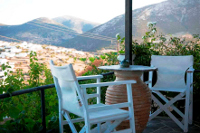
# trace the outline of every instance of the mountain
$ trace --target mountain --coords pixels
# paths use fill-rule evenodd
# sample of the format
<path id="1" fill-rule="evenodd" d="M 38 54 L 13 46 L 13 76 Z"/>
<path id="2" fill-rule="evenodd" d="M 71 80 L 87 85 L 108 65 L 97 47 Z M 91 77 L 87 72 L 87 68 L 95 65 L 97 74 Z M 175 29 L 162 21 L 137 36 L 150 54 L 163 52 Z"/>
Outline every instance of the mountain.
<path id="1" fill-rule="evenodd" d="M 133 37 L 138 40 L 141 40 L 142 37 L 148 29 L 147 24 L 149 22 L 156 22 L 156 27 L 159 32 L 165 34 L 177 34 L 181 35 L 186 34 L 200 34 L 200 0 L 169 0 L 161 3 L 156 4 L 133 10 L 132 13 L 132 29 Z M 111 41 L 105 41 L 98 39 L 93 39 L 86 37 L 82 37 L 88 34 L 92 34 L 96 36 L 98 35 L 110 37 L 114 38 L 118 32 L 122 37 L 125 36 L 125 14 L 118 16 L 111 20 L 81 35 L 69 40 L 67 40 L 64 46 L 67 47 L 75 48 L 78 50 L 91 51 L 95 51 L 103 47 L 111 46 Z M 105 38 L 107 37 L 102 37 Z"/>
<path id="2" fill-rule="evenodd" d="M 0 25 L 0 35 L 19 40 L 24 41 L 41 44 L 49 44 L 57 46 L 60 46 L 64 44 L 62 43 L 68 39 L 72 38 L 79 34 L 75 31 L 70 29 L 59 23 L 53 20 L 46 18 L 40 18 L 36 19 L 20 25 Z M 1 40 L 8 41 L 15 41 L 9 39 L 0 37 Z"/>
<path id="3" fill-rule="evenodd" d="M 83 33 L 94 28 L 95 27 L 99 25 L 98 23 L 90 22 L 85 20 L 70 16 L 63 16 L 59 17 L 53 18 L 53 20 L 66 26 L 69 28 L 74 30 L 78 32 L 79 33 Z"/>
<path id="4" fill-rule="evenodd" d="M 0 22 L 0 26 L 6 25 L 1 23 Z"/>

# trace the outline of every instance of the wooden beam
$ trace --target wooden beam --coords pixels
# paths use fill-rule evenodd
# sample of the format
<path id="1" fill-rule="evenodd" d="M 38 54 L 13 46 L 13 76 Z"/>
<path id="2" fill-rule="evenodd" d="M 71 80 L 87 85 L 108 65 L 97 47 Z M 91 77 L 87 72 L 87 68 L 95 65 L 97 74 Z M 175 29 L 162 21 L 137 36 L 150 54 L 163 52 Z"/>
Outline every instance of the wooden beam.
<path id="1" fill-rule="evenodd" d="M 125 57 L 129 62 L 130 66 L 132 63 L 132 0 L 126 0 L 125 7 Z"/>

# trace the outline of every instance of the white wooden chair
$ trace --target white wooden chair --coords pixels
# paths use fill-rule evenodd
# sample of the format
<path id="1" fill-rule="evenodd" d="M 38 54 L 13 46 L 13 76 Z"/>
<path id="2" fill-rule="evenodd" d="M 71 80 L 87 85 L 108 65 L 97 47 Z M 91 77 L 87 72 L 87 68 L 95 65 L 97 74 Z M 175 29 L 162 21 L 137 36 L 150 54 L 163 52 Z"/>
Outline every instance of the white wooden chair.
<path id="1" fill-rule="evenodd" d="M 132 93 L 131 85 L 137 81 L 131 80 L 127 81 L 107 82 L 100 82 L 100 78 L 102 78 L 102 75 L 98 75 L 86 76 L 76 77 L 73 68 L 71 64 L 63 66 L 54 66 L 52 59 L 50 63 L 51 70 L 57 92 L 59 103 L 59 124 L 60 132 L 63 133 L 64 130 L 62 125 L 69 124 L 70 128 L 73 133 L 78 133 L 73 123 L 84 121 L 86 125 L 81 129 L 80 133 L 109 133 L 113 132 L 120 133 L 135 133 L 135 129 L 134 112 L 133 106 Z M 100 87 L 102 86 L 117 85 L 121 84 L 126 84 L 127 88 L 128 102 L 122 103 L 117 104 L 107 105 L 100 103 L 101 99 L 100 98 Z M 114 129 L 124 120 L 130 120 L 130 128 L 128 129 L 117 131 Z M 78 80 L 82 80 L 85 79 L 97 79 L 97 83 L 83 84 L 79 85 Z M 90 88 L 95 86 L 97 89 L 97 94 L 87 94 L 86 88 Z M 97 97 L 97 104 L 92 105 L 88 105 L 88 99 L 92 98 Z M 69 113 L 73 113 L 81 118 L 71 119 Z M 92 124 L 97 124 L 97 127 L 92 129 L 91 128 Z M 128 107 L 128 111 L 119 108 L 125 108 Z M 64 117 L 67 120 L 63 120 L 63 115 Z"/>
<path id="2" fill-rule="evenodd" d="M 177 125 L 185 132 L 188 132 L 188 123 L 192 125 L 192 120 L 193 114 L 192 116 L 193 108 L 193 71 L 194 73 L 193 64 L 193 57 L 192 55 L 186 56 L 166 56 L 152 55 L 151 58 L 151 66 L 157 67 L 158 68 L 157 75 L 157 81 L 153 87 L 151 82 L 149 84 L 149 88 L 151 89 L 152 93 L 152 98 L 155 103 L 159 106 L 158 110 L 151 114 L 149 120 L 153 119 L 155 117 L 163 111 L 165 111 L 168 116 L 173 120 L 174 120 Z M 185 100 L 185 106 L 184 113 L 178 109 L 178 108 L 173 105 L 177 100 Z M 178 93 L 174 98 L 170 99 L 165 97 L 162 93 L 160 93 L 164 91 Z M 172 114 L 171 110 L 173 110 L 179 115 L 182 117 L 182 121 L 181 121 Z M 149 75 L 149 81 L 153 81 L 152 80 L 152 72 L 150 72 Z M 166 104 L 162 104 L 161 100 L 158 99 L 162 99 L 165 103 Z M 155 94 L 160 98 L 156 98 Z M 186 75 L 186 80 L 185 77 L 185 73 Z"/>

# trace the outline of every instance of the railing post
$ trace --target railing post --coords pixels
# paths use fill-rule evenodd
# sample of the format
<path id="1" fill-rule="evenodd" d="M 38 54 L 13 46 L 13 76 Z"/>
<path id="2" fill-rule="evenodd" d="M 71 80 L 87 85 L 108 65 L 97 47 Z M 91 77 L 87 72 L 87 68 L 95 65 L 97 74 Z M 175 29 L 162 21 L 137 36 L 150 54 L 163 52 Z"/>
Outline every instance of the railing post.
<path id="1" fill-rule="evenodd" d="M 44 89 L 42 89 L 41 92 L 41 109 L 42 121 L 42 125 L 43 127 L 42 132 L 45 133 L 46 133 L 46 125 L 45 112 L 45 96 L 44 98 L 45 94 Z"/>

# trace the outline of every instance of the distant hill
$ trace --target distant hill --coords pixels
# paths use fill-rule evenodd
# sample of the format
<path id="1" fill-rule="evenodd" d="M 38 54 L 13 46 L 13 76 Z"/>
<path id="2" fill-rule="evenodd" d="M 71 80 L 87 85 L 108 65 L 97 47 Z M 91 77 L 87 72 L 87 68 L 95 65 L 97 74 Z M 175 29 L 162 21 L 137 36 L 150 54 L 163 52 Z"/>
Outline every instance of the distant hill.
<path id="1" fill-rule="evenodd" d="M 200 34 L 200 1 L 198 0 L 169 0 L 161 3 L 156 4 L 133 10 L 133 18 L 132 16 L 133 22 L 132 27 L 133 37 L 138 40 L 141 40 L 141 38 L 145 33 L 148 29 L 147 24 L 149 22 L 156 22 L 157 24 L 156 25 L 157 29 L 160 33 L 167 34 L 177 34 L 181 35 L 186 34 Z M 119 33 L 122 37 L 125 36 L 125 14 L 118 16 L 104 24 L 101 25 L 83 34 L 84 35 L 88 33 L 91 33 L 97 35 L 101 35 L 115 38 L 116 34 Z M 75 48 L 78 50 L 90 51 L 94 51 L 107 46 L 111 45 L 111 41 L 104 41 L 96 39 L 87 38 L 87 37 L 78 36 L 72 39 L 68 40 L 67 40 L 64 46 L 67 47 Z"/>
<path id="2" fill-rule="evenodd" d="M 85 20 L 70 16 L 63 16 L 59 17 L 53 18 L 53 20 L 66 26 L 69 27 L 69 28 L 74 30 L 78 32 L 79 33 L 83 33 L 94 28 L 95 27 L 99 25 L 98 23 L 90 22 Z"/>
<path id="3" fill-rule="evenodd" d="M 0 26 L 6 25 L 1 23 L 0 22 Z"/>
<path id="4" fill-rule="evenodd" d="M 16 39 L 29 42 L 41 44 L 49 44 L 57 46 L 63 45 L 63 41 L 64 42 L 68 39 L 72 38 L 79 34 L 75 31 L 70 29 L 59 23 L 53 20 L 46 18 L 39 18 L 37 19 L 36 19 L 20 25 L 0 25 L 0 35 Z M 0 37 L 0 40 L 9 41 L 14 41 L 4 38 Z"/>

